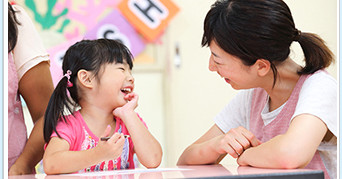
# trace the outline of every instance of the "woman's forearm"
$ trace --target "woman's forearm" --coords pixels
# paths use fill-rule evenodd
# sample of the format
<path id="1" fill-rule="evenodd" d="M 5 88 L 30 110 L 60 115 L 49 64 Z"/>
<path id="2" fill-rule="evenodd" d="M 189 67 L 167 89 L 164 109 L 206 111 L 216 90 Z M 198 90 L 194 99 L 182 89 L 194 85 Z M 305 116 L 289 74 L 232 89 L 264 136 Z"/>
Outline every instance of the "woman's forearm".
<path id="1" fill-rule="evenodd" d="M 286 141 L 286 136 L 280 135 L 273 138 L 269 141 L 262 144 L 256 147 L 252 147 L 248 149 L 239 157 L 237 161 L 239 165 L 249 165 L 254 167 L 269 168 L 281 168 L 286 169 L 301 168 L 306 166 L 310 160 L 310 157 L 307 156 L 307 154 L 300 154 L 305 153 L 305 149 L 300 149 L 294 144 L 288 144 Z"/>
<path id="2" fill-rule="evenodd" d="M 213 149 L 213 145 L 211 141 L 210 140 L 202 143 L 195 143 L 186 148 L 180 157 L 177 163 L 177 165 L 184 165 L 203 164 L 215 164 L 219 163 L 222 158 L 220 153 Z"/>
<path id="3" fill-rule="evenodd" d="M 42 159 L 44 151 L 44 146 L 45 142 L 43 136 L 43 122 L 44 124 L 43 117 L 38 120 L 34 126 L 27 142 L 22 153 L 16 161 L 14 165 L 19 165 L 23 167 L 24 168 L 17 168 L 21 170 L 20 173 L 16 173 L 19 174 L 27 174 L 27 172 L 31 172 L 34 171 L 35 165 Z"/>

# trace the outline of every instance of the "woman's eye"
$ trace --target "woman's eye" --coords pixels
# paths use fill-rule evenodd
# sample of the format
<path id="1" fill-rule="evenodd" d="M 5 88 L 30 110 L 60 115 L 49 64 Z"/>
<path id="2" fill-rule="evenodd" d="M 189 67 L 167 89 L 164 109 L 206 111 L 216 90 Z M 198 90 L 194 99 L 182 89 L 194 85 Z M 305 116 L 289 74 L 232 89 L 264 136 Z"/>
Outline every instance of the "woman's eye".
<path id="1" fill-rule="evenodd" d="M 217 65 L 219 65 L 221 64 L 215 61 L 213 62 Z"/>

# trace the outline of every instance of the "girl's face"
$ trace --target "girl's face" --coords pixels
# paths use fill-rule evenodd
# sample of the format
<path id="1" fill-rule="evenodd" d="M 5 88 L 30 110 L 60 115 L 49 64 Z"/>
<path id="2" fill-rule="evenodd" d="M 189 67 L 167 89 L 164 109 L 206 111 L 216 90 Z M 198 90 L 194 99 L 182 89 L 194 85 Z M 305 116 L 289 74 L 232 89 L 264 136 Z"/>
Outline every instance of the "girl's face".
<path id="1" fill-rule="evenodd" d="M 211 51 L 211 55 L 209 61 L 209 70 L 215 72 L 216 72 L 229 84 L 235 89 L 247 89 L 255 87 L 256 77 L 256 75 L 253 75 L 253 70 L 248 66 L 244 65 L 240 59 L 234 56 L 229 54 L 219 47 L 215 40 L 212 40 L 209 47 Z"/>
<path id="2" fill-rule="evenodd" d="M 114 109 L 118 107 L 122 106 L 127 103 L 124 97 L 129 93 L 133 92 L 134 88 L 134 79 L 132 75 L 128 64 L 126 63 L 122 64 L 118 63 L 114 63 L 110 64 L 103 65 L 103 70 L 100 71 L 99 79 L 96 84 L 97 88 L 97 94 L 98 98 L 104 107 L 112 108 L 110 110 Z"/>

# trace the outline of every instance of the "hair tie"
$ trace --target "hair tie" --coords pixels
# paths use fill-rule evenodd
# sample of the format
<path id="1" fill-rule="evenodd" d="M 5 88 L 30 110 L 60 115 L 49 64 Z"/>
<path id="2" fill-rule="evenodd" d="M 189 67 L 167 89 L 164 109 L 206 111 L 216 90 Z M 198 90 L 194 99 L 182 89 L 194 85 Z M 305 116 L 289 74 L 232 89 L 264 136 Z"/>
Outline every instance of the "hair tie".
<path id="1" fill-rule="evenodd" d="M 294 41 L 298 41 L 301 36 L 301 31 L 297 29 L 295 29 L 295 34 L 293 40 Z"/>
<path id="2" fill-rule="evenodd" d="M 73 73 L 69 70 L 68 69 L 65 75 L 64 73 L 64 77 L 67 77 L 68 81 L 67 82 L 67 87 L 72 87 L 73 85 L 74 84 L 70 82 L 70 75 Z"/>

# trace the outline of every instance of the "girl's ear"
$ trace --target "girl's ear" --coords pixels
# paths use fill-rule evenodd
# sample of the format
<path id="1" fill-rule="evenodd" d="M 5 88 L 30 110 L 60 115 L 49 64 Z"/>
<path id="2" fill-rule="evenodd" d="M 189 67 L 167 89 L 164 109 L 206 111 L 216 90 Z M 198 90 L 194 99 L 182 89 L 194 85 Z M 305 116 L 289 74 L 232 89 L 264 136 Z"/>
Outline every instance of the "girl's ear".
<path id="1" fill-rule="evenodd" d="M 78 71 L 77 75 L 78 81 L 79 79 L 80 84 L 87 88 L 93 88 L 92 79 L 91 81 L 92 73 L 90 73 L 90 72 L 83 69 L 82 69 Z"/>
<path id="2" fill-rule="evenodd" d="M 254 66 L 257 71 L 257 74 L 260 76 L 266 76 L 269 72 L 271 69 L 271 62 L 267 60 L 263 59 L 258 59 L 253 66 Z"/>

